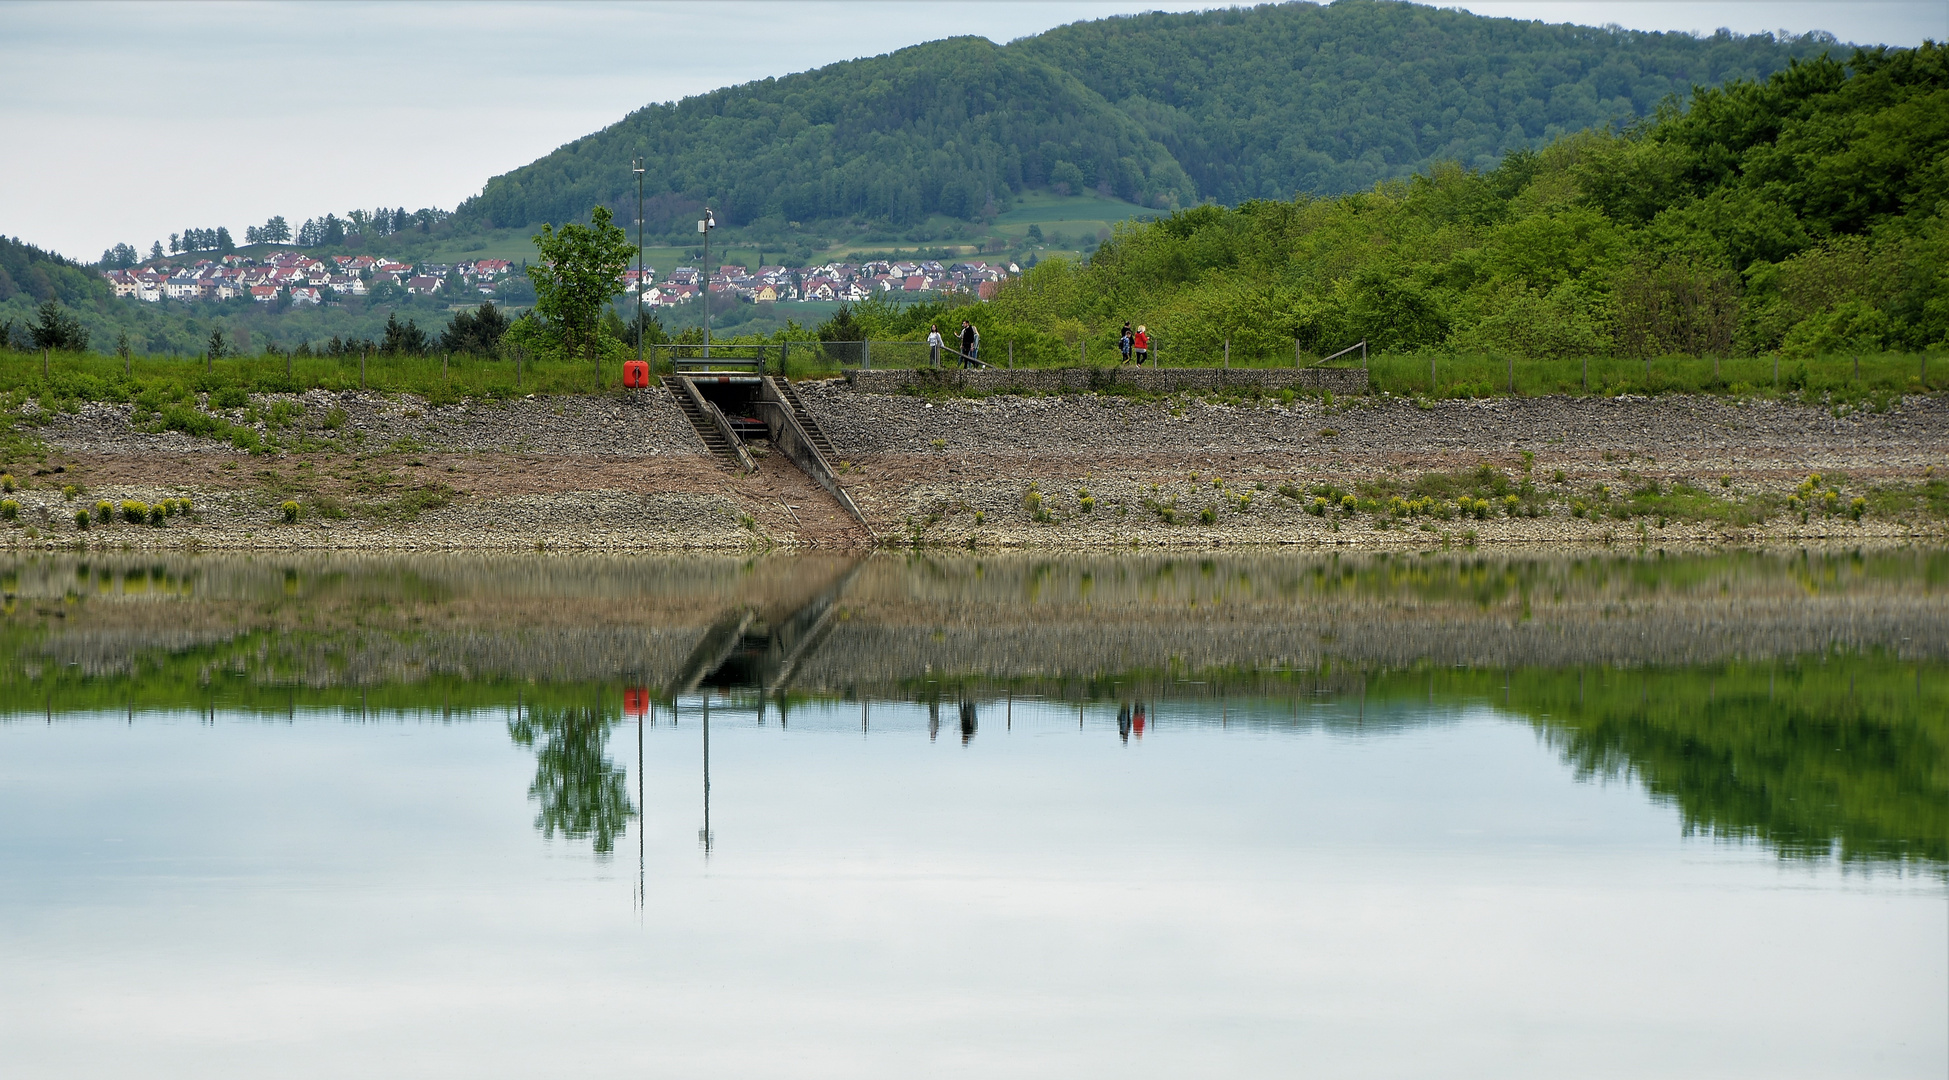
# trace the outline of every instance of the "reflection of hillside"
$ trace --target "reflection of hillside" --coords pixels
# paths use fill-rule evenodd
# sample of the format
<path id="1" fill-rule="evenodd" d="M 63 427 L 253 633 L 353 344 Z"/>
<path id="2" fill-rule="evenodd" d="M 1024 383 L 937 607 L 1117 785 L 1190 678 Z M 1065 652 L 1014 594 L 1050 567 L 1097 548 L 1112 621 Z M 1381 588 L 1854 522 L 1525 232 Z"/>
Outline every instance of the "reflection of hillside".
<path id="1" fill-rule="evenodd" d="M 1131 557 L 876 560 L 846 590 L 844 617 L 795 678 L 799 687 L 872 692 L 924 679 L 1078 686 L 1113 674 L 1174 681 L 1184 672 L 1271 668 L 1310 671 L 1404 667 L 1420 663 L 1481 666 L 1674 665 L 1888 646 L 1909 655 L 1949 656 L 1949 597 L 1931 588 L 1949 566 L 1940 555 L 1805 558 L 1743 554 L 1700 558 L 1508 559 L 1469 556 L 1359 558 L 1256 556 L 1199 559 Z"/>
<path id="2" fill-rule="evenodd" d="M 1949 577 L 1949 556 L 1898 552 L 1866 556 L 1734 554 L 1704 557 L 1501 558 L 1475 555 L 1371 556 L 872 558 L 828 596 L 849 563 L 814 559 L 333 558 L 23 559 L 0 571 L 9 606 L 0 626 L 0 689 L 46 677 L 62 683 L 141 672 L 144 685 L 378 686 L 428 680 L 630 681 L 668 688 L 707 643 L 707 629 L 807 626 L 796 645 L 776 636 L 716 650 L 770 659 L 745 666 L 806 691 L 902 694 L 918 679 L 1062 688 L 1130 678 L 1174 685 L 1188 671 L 1221 673 L 1247 693 L 1258 671 L 1317 672 L 1330 690 L 1347 674 L 1428 664 L 1503 668 L 1616 664 L 1669 666 L 1883 648 L 1927 659 L 1949 655 L 1949 600 L 1936 585 Z"/>

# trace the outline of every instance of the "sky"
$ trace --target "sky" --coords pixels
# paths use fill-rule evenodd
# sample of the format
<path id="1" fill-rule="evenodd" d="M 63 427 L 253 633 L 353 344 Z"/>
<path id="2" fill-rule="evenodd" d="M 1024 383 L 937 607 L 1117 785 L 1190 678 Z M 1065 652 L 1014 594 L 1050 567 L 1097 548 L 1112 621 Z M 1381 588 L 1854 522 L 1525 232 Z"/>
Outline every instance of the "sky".
<path id="1" fill-rule="evenodd" d="M 490 177 L 525 164 L 644 105 L 955 35 L 980 34 L 1000 43 L 1072 22 L 1151 10 L 1194 10 L 1219 4 L 1058 0 L 939 3 L 903 0 L 681 3 L 571 2 L 180 2 L 108 3 L 0 1 L 0 139 L 13 160 L 0 174 L 0 232 L 88 261 L 118 241 L 142 248 L 186 227 L 243 229 L 280 213 L 292 222 L 360 206 L 455 207 Z M 1941 0 L 1486 0 L 1436 4 L 1493 16 L 1671 31 L 1828 31 L 1844 42 L 1909 45 L 1949 39 L 1949 4 Z"/>

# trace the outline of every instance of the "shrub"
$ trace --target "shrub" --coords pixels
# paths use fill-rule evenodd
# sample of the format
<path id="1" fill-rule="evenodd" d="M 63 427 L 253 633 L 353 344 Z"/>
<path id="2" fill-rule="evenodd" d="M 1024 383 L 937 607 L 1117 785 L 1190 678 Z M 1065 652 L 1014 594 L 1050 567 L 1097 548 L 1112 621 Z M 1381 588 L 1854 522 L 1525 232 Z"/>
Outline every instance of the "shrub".
<path id="1" fill-rule="evenodd" d="M 1328 507 L 1327 499 L 1323 497 L 1315 497 L 1308 511 L 1315 516 L 1324 516 Z"/>
<path id="2" fill-rule="evenodd" d="M 19 517 L 20 505 L 16 500 L 10 499 L 0 500 L 0 518 L 11 522 Z"/>
<path id="3" fill-rule="evenodd" d="M 301 514 L 300 504 L 295 501 L 286 501 L 279 507 L 282 518 L 287 523 L 295 523 L 299 521 Z"/>
<path id="4" fill-rule="evenodd" d="M 1085 495 L 1079 501 L 1080 508 L 1084 514 L 1092 513 L 1095 505 L 1095 501 L 1093 497 Z"/>
<path id="5" fill-rule="evenodd" d="M 79 487 L 73 484 L 63 485 L 62 492 L 64 500 L 71 502 L 76 499 L 80 493 Z"/>
<path id="6" fill-rule="evenodd" d="M 248 393 L 242 387 L 233 385 L 220 388 L 211 395 L 210 402 L 212 407 L 226 409 L 240 408 L 248 403 Z"/>
<path id="7" fill-rule="evenodd" d="M 90 512 L 85 508 L 75 509 L 73 515 L 74 523 L 78 530 L 86 531 L 91 527 L 92 519 Z"/>
<path id="8" fill-rule="evenodd" d="M 193 509 L 193 503 L 191 499 L 185 496 L 177 500 L 179 514 L 188 515 Z"/>
<path id="9" fill-rule="evenodd" d="M 1849 508 L 1850 517 L 1855 521 L 1859 521 L 1866 509 L 1867 501 L 1863 496 L 1856 496 L 1851 500 Z"/>
<path id="10" fill-rule="evenodd" d="M 150 507 L 147 519 L 150 525 L 159 527 L 165 525 L 167 514 L 166 503 L 159 503 Z"/>
<path id="11" fill-rule="evenodd" d="M 1505 497 L 1504 502 L 1504 510 L 1506 515 L 1513 518 L 1517 516 L 1520 500 L 1518 496 L 1513 494 Z"/>
<path id="12" fill-rule="evenodd" d="M 1214 506 L 1208 505 L 1200 511 L 1200 521 L 1207 526 L 1216 524 L 1218 519 L 1218 512 Z"/>
<path id="13" fill-rule="evenodd" d="M 11 493 L 15 492 L 16 488 L 16 480 L 12 474 L 0 474 L 0 492 Z"/>
<path id="14" fill-rule="evenodd" d="M 124 520 L 131 524 L 141 524 L 148 519 L 149 508 L 147 504 L 139 501 L 125 500 L 118 505 Z"/>
<path id="15" fill-rule="evenodd" d="M 112 520 L 115 510 L 113 503 L 107 500 L 100 500 L 95 507 L 95 517 L 101 524 L 107 524 Z"/>
<path id="16" fill-rule="evenodd" d="M 1349 494 L 1342 497 L 1340 501 L 1341 510 L 1345 515 L 1350 516 L 1354 513 L 1357 507 L 1357 500 L 1353 495 Z"/>

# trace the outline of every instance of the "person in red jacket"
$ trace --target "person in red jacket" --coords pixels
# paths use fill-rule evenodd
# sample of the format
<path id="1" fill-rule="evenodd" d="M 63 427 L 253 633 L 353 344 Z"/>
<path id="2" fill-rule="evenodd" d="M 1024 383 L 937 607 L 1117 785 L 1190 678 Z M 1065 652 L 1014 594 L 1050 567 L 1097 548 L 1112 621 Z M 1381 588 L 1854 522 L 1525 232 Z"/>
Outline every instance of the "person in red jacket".
<path id="1" fill-rule="evenodd" d="M 1150 343 L 1145 325 L 1139 324 L 1132 339 L 1132 348 L 1134 355 L 1135 363 L 1140 366 L 1146 363 L 1150 352 Z"/>

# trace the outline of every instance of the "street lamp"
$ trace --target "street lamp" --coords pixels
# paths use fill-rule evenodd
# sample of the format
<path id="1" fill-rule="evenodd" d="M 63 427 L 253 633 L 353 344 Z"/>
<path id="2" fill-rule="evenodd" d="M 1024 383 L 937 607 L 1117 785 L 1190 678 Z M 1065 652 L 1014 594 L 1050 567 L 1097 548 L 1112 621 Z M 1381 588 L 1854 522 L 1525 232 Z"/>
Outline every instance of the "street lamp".
<path id="1" fill-rule="evenodd" d="M 639 202 L 637 219 L 638 231 L 638 276 L 635 284 L 636 304 L 636 318 L 635 335 L 637 339 L 639 364 L 643 359 L 644 342 L 644 322 L 642 309 L 644 285 L 643 277 L 644 261 L 644 240 L 643 189 L 645 169 L 643 159 L 632 159 L 632 169 L 638 181 L 639 191 Z"/>
<path id="2" fill-rule="evenodd" d="M 698 221 L 698 231 L 704 235 L 703 280 L 702 296 L 704 317 L 703 322 L 703 356 L 708 358 L 710 354 L 710 332 L 709 287 L 711 274 L 709 249 L 710 245 L 710 231 L 716 227 L 712 210 L 706 205 L 704 218 Z"/>

